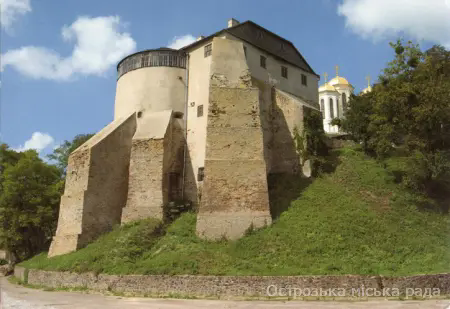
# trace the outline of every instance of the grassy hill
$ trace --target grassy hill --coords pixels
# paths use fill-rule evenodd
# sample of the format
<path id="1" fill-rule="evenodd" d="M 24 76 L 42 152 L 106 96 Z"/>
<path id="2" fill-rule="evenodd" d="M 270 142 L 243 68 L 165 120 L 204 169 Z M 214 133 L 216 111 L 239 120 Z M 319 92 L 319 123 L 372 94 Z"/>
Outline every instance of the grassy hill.
<path id="1" fill-rule="evenodd" d="M 255 231 L 236 241 L 207 242 L 195 236 L 196 214 L 187 212 L 169 226 L 162 226 L 154 220 L 144 220 L 116 229 L 85 248 L 73 253 L 48 259 L 45 252 L 20 264 L 26 267 L 53 270 L 91 271 L 114 274 L 197 274 L 230 275 L 308 275 L 331 274 L 369 274 L 402 275 L 450 272 L 450 218 L 435 211 L 423 209 L 423 205 L 433 205 L 433 202 L 405 190 L 396 180 L 396 175 L 355 149 L 344 148 L 336 152 L 337 166 L 335 170 L 312 181 L 296 178 L 271 177 L 272 214 L 277 217 L 272 226 Z M 400 167 L 400 160 L 389 162 L 388 166 Z"/>

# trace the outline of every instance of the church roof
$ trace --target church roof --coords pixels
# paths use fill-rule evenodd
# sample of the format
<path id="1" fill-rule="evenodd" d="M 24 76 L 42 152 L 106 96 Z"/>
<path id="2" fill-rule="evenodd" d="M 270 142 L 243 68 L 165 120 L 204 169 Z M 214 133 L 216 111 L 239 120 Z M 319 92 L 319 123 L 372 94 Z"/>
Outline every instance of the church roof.
<path id="1" fill-rule="evenodd" d="M 329 83 L 334 86 L 335 85 L 350 85 L 350 84 L 345 78 L 340 76 L 336 76 L 335 78 L 331 79 Z"/>
<path id="2" fill-rule="evenodd" d="M 330 85 L 328 82 L 324 84 L 325 85 L 320 86 L 318 91 L 320 92 L 329 91 L 337 91 L 334 86 Z"/>
<path id="3" fill-rule="evenodd" d="M 234 36 L 267 52 L 275 57 L 283 60 L 305 71 L 320 77 L 320 76 L 316 74 L 300 53 L 291 42 L 264 28 L 251 21 L 246 21 L 235 26 L 223 29 L 201 40 L 195 42 L 181 49 L 182 50 L 187 50 L 223 33 L 229 33 Z"/>

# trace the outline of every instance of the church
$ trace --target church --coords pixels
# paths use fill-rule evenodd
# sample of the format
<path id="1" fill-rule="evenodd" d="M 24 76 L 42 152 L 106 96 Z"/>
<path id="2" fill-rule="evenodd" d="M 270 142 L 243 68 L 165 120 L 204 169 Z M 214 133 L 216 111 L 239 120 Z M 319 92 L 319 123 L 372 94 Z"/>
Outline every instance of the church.
<path id="1" fill-rule="evenodd" d="M 339 66 L 336 66 L 336 76 L 328 82 L 328 74 L 324 73 L 325 83 L 318 88 L 319 95 L 320 109 L 322 114 L 324 131 L 328 134 L 346 134 L 336 125 L 332 125 L 331 122 L 334 119 L 341 119 L 345 118 L 345 114 L 349 107 L 349 100 L 354 92 L 354 87 L 349 83 L 347 79 L 339 75 Z M 371 92 L 372 88 L 370 84 L 370 76 L 367 76 L 368 86 L 361 91 L 361 94 L 365 94 Z"/>
<path id="2" fill-rule="evenodd" d="M 78 250 L 110 230 L 116 225 L 147 218 L 166 220 L 168 204 L 180 201 L 192 203 L 197 215 L 196 231 L 198 236 L 205 239 L 238 239 L 249 229 L 263 227 L 272 223 L 269 201 L 268 175 L 282 173 L 311 175 L 310 162 L 300 157 L 293 136 L 295 130 L 302 134 L 306 116 L 322 111 L 328 131 L 335 129 L 327 124 L 333 118 L 342 116 L 349 96 L 353 88 L 344 78 L 338 76 L 320 88 L 320 106 L 318 87 L 320 77 L 291 42 L 251 21 L 241 23 L 231 18 L 225 28 L 208 36 L 199 36 L 196 42 L 177 50 L 164 47 L 140 51 L 124 58 L 117 64 L 117 78 L 113 121 L 72 153 L 69 158 L 64 194 L 61 199 L 58 226 L 49 251 L 50 257 Z"/>
<path id="3" fill-rule="evenodd" d="M 328 82 L 328 74 L 325 72 L 325 83 L 318 88 L 319 95 L 320 109 L 322 113 L 323 121 L 323 126 L 326 133 L 333 134 L 341 133 L 339 127 L 336 125 L 332 125 L 331 122 L 334 119 L 343 119 L 348 108 L 348 101 L 355 88 L 343 77 L 339 76 L 339 67 L 336 65 L 336 76 Z"/>

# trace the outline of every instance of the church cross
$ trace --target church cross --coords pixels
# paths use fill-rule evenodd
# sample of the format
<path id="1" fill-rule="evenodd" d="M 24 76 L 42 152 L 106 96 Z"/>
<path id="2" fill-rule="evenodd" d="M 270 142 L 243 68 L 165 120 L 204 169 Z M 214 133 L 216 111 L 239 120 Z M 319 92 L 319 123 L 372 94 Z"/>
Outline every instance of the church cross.
<path id="1" fill-rule="evenodd" d="M 339 66 L 337 65 L 335 66 L 336 72 L 336 76 L 339 76 Z"/>
<path id="2" fill-rule="evenodd" d="M 328 73 L 325 72 L 324 75 L 325 79 L 325 83 L 327 83 L 328 79 Z"/>

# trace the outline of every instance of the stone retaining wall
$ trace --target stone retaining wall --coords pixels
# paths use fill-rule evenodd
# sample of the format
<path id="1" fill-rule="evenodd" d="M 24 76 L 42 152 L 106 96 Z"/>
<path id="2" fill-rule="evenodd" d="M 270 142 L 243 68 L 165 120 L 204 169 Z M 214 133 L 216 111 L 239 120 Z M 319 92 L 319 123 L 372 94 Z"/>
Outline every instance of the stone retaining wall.
<path id="1" fill-rule="evenodd" d="M 17 278 L 29 284 L 54 288 L 66 287 L 71 288 L 85 288 L 98 291 L 108 291 L 127 294 L 160 296 L 165 295 L 174 295 L 202 297 L 235 298 L 247 298 L 256 297 L 261 298 L 274 295 L 268 295 L 268 287 L 271 286 L 271 293 L 284 288 L 285 293 L 289 289 L 320 289 L 324 290 L 333 289 L 345 289 L 345 295 L 351 295 L 353 289 L 368 289 L 381 291 L 385 288 L 398 288 L 403 295 L 406 289 L 421 289 L 424 293 L 426 289 L 440 289 L 440 296 L 450 295 L 450 274 L 423 275 L 400 277 L 370 276 L 356 275 L 328 276 L 204 276 L 182 275 L 171 276 L 167 275 L 110 275 L 89 273 L 75 274 L 77 273 L 36 270 L 26 270 L 22 267 L 16 266 L 14 274 Z"/>

